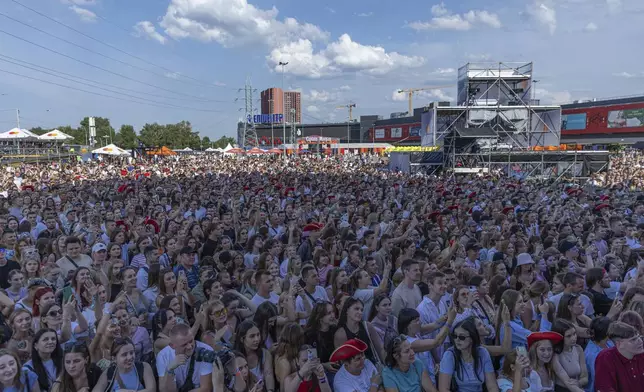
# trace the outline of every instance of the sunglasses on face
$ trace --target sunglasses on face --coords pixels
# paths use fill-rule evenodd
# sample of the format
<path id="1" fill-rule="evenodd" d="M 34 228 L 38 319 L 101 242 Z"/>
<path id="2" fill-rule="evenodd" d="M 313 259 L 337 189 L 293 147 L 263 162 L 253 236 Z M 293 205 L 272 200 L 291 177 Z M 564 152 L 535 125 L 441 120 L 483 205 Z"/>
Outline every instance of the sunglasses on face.
<path id="1" fill-rule="evenodd" d="M 214 311 L 211 315 L 215 317 L 220 317 L 227 314 L 228 313 L 228 309 L 224 308 L 223 309 L 217 310 Z"/>
<path id="2" fill-rule="evenodd" d="M 454 340 L 465 341 L 470 338 L 466 335 L 454 335 L 453 338 Z"/>
<path id="3" fill-rule="evenodd" d="M 62 310 L 53 310 L 47 313 L 47 315 L 51 317 L 55 317 L 59 315 L 62 315 Z"/>

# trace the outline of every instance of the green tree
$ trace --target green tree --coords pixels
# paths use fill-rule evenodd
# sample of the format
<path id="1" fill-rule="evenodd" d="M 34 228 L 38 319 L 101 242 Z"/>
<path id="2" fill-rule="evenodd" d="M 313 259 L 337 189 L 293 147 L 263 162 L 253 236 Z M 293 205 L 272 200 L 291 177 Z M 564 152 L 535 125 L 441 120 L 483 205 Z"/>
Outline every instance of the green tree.
<path id="1" fill-rule="evenodd" d="M 96 136 L 95 141 L 97 145 L 103 145 L 106 139 L 108 140 L 115 140 L 116 136 L 115 130 L 111 125 L 109 119 L 101 117 L 95 117 Z M 89 117 L 85 117 L 80 123 L 79 131 L 81 131 L 82 135 L 70 135 L 75 137 L 78 142 L 82 141 L 83 145 L 85 142 L 85 134 L 88 134 L 89 130 Z M 78 136 L 81 136 L 81 139 L 79 140 Z M 105 135 L 108 138 L 104 138 Z"/>
<path id="2" fill-rule="evenodd" d="M 116 144 L 122 148 L 127 149 L 138 148 L 138 139 L 135 131 L 133 126 L 124 124 L 120 128 L 119 132 L 116 136 Z"/>
<path id="3" fill-rule="evenodd" d="M 151 124 L 146 124 L 141 128 L 139 139 L 148 147 L 160 147 L 164 145 L 165 135 L 167 133 L 165 125 L 161 125 L 157 123 Z"/>
<path id="4" fill-rule="evenodd" d="M 214 147 L 217 148 L 225 148 L 228 144 L 232 145 L 236 143 L 236 139 L 231 137 L 223 136 L 214 142 Z"/>
<path id="5" fill-rule="evenodd" d="M 40 127 L 34 127 L 36 128 L 31 128 L 29 131 L 33 133 L 38 135 L 42 135 L 52 130 L 48 129 L 44 129 Z"/>
<path id="6" fill-rule="evenodd" d="M 208 136 L 204 136 L 201 141 L 202 147 L 205 149 L 211 147 L 211 141 L 209 137 Z"/>

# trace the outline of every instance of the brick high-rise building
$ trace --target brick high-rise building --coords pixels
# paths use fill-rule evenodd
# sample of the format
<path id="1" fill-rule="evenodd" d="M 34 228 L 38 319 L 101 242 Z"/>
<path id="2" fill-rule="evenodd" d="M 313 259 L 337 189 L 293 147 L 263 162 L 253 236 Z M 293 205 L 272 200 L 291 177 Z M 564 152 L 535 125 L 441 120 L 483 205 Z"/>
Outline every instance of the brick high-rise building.
<path id="1" fill-rule="evenodd" d="M 285 94 L 285 106 L 287 122 L 293 122 L 293 117 L 290 110 L 295 109 L 295 123 L 301 123 L 301 92 L 291 92 L 287 91 Z"/>
<path id="2" fill-rule="evenodd" d="M 283 90 L 280 88 L 270 88 L 260 92 L 261 106 L 262 114 L 284 114 L 287 123 L 293 122 L 293 118 L 291 114 L 291 109 L 295 109 L 295 123 L 301 123 L 301 92 L 290 92 L 288 91 L 283 94 Z"/>
<path id="3" fill-rule="evenodd" d="M 260 93 L 261 107 L 261 114 L 283 114 L 283 90 L 280 88 L 270 88 L 265 90 Z"/>

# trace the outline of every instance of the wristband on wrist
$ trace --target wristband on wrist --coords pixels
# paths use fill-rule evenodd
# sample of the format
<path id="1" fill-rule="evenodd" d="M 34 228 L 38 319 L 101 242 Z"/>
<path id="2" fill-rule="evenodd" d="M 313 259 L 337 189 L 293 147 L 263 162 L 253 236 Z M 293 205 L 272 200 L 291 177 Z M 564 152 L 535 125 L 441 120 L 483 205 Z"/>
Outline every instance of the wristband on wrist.
<path id="1" fill-rule="evenodd" d="M 380 386 L 380 385 L 375 383 L 371 383 L 371 386 L 377 388 L 381 387 Z"/>
<path id="2" fill-rule="evenodd" d="M 323 384 L 327 382 L 327 381 L 326 377 L 323 377 L 319 379 L 319 382 Z"/>

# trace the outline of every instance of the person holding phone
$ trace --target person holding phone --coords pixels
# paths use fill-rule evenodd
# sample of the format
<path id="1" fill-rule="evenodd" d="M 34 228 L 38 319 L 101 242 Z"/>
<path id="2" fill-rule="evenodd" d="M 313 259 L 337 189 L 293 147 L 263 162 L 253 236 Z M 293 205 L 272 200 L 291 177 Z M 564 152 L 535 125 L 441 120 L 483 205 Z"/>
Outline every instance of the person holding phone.
<path id="1" fill-rule="evenodd" d="M 304 345 L 299 348 L 298 356 L 296 362 L 298 370 L 285 378 L 283 392 L 299 392 L 303 391 L 312 392 L 331 392 L 331 388 L 325 374 L 324 369 L 317 355 L 317 350 L 309 345 Z"/>

